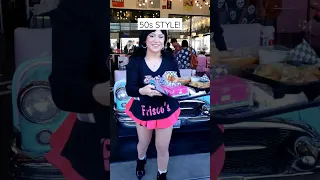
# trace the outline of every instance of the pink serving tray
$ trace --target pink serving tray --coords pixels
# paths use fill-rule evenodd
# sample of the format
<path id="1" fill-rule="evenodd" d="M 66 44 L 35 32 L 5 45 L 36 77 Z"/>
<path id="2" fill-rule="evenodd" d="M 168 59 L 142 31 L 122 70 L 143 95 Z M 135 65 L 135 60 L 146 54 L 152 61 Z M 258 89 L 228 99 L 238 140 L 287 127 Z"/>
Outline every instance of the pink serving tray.
<path id="1" fill-rule="evenodd" d="M 250 98 L 250 89 L 249 85 L 245 80 L 235 76 L 228 75 L 217 79 L 212 79 L 210 83 L 210 94 L 211 92 L 210 102 L 211 106 L 216 105 L 221 105 L 233 103 L 237 102 L 248 101 Z"/>
<path id="2" fill-rule="evenodd" d="M 188 87 L 181 85 L 177 86 L 161 86 L 163 89 L 168 95 L 168 96 L 173 97 L 177 97 L 189 95 L 189 92 Z"/>

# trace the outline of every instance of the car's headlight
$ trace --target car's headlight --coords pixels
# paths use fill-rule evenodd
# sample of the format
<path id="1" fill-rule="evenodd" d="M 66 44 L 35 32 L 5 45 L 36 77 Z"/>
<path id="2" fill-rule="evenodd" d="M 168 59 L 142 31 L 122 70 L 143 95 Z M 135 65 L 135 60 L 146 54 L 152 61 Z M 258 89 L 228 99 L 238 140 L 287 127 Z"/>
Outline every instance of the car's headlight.
<path id="1" fill-rule="evenodd" d="M 206 115 L 210 115 L 210 105 L 206 103 L 202 105 L 201 108 L 202 112 Z"/>
<path id="2" fill-rule="evenodd" d="M 35 81 L 37 82 L 33 82 L 27 86 L 19 93 L 18 102 L 19 110 L 22 115 L 28 120 L 35 123 L 46 123 L 51 121 L 55 119 L 59 114 L 60 110 L 57 108 L 52 99 L 51 93 L 51 89 L 49 83 L 46 81 Z"/>
<path id="3" fill-rule="evenodd" d="M 129 99 L 129 96 L 127 95 L 125 87 L 121 87 L 117 89 L 116 92 L 116 98 L 121 101 L 124 101 Z"/>
<path id="4" fill-rule="evenodd" d="M 295 154 L 297 158 L 298 159 L 294 162 L 293 163 L 293 168 L 294 168 L 299 171 L 307 171 L 311 170 L 315 168 L 317 164 L 316 164 L 319 157 L 319 153 L 318 149 L 315 144 L 312 138 L 305 136 L 301 136 L 303 137 L 298 138 L 295 143 L 294 146 Z"/>

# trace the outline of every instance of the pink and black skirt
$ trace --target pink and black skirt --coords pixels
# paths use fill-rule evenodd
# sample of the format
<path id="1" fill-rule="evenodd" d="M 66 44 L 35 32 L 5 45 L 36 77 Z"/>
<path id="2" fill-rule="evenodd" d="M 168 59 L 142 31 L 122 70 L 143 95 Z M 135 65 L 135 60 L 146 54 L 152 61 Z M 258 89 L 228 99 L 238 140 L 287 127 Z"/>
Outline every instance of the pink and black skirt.
<path id="1" fill-rule="evenodd" d="M 149 129 L 161 129 L 171 127 L 177 122 L 180 114 L 180 109 L 179 102 L 173 99 L 168 101 L 161 101 L 161 98 L 157 99 L 154 99 L 151 104 L 147 102 L 138 100 L 134 99 L 136 98 L 131 98 L 129 102 L 127 103 L 125 113 L 133 120 L 142 126 L 144 126 L 148 128 Z"/>

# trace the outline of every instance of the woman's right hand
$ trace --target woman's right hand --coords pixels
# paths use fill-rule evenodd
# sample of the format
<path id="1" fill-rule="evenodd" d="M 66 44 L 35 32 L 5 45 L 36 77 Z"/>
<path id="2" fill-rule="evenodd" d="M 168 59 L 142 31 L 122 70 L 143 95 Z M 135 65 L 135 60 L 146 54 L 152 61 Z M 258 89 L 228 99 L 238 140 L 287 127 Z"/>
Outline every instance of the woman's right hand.
<path id="1" fill-rule="evenodd" d="M 162 96 L 162 94 L 158 91 L 154 89 L 156 88 L 152 85 L 148 85 L 144 86 L 145 87 L 139 89 L 139 93 L 142 95 L 151 96 L 149 97 L 158 96 Z"/>

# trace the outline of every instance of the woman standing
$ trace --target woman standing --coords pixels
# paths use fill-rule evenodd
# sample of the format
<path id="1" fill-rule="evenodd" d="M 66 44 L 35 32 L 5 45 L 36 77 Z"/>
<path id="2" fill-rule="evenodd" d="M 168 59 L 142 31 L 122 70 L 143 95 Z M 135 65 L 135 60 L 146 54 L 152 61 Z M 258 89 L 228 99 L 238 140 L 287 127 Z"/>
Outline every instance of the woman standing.
<path id="1" fill-rule="evenodd" d="M 191 67 L 191 54 L 197 55 L 194 49 L 189 47 L 188 42 L 187 40 L 183 40 L 181 45 L 182 49 L 178 52 L 176 59 L 176 60 L 178 63 L 179 70 L 180 69 L 190 69 Z"/>
<path id="2" fill-rule="evenodd" d="M 156 91 L 154 86 L 150 85 L 150 79 L 158 79 L 167 71 L 176 71 L 179 77 L 180 75 L 178 67 L 171 53 L 164 53 L 165 45 L 167 38 L 167 31 L 159 30 L 142 31 L 139 39 L 140 45 L 131 58 L 127 67 L 127 81 L 126 90 L 128 95 L 133 98 L 127 103 L 126 112 L 135 122 L 139 140 L 137 147 L 138 155 L 136 170 L 136 174 L 139 180 L 145 175 L 146 153 L 152 137 L 153 130 L 155 130 L 158 168 L 157 179 L 160 180 L 167 180 L 167 169 L 169 158 L 169 152 L 168 150 L 174 124 L 177 122 L 180 114 L 180 110 L 179 101 L 163 96 L 160 92 Z"/>

